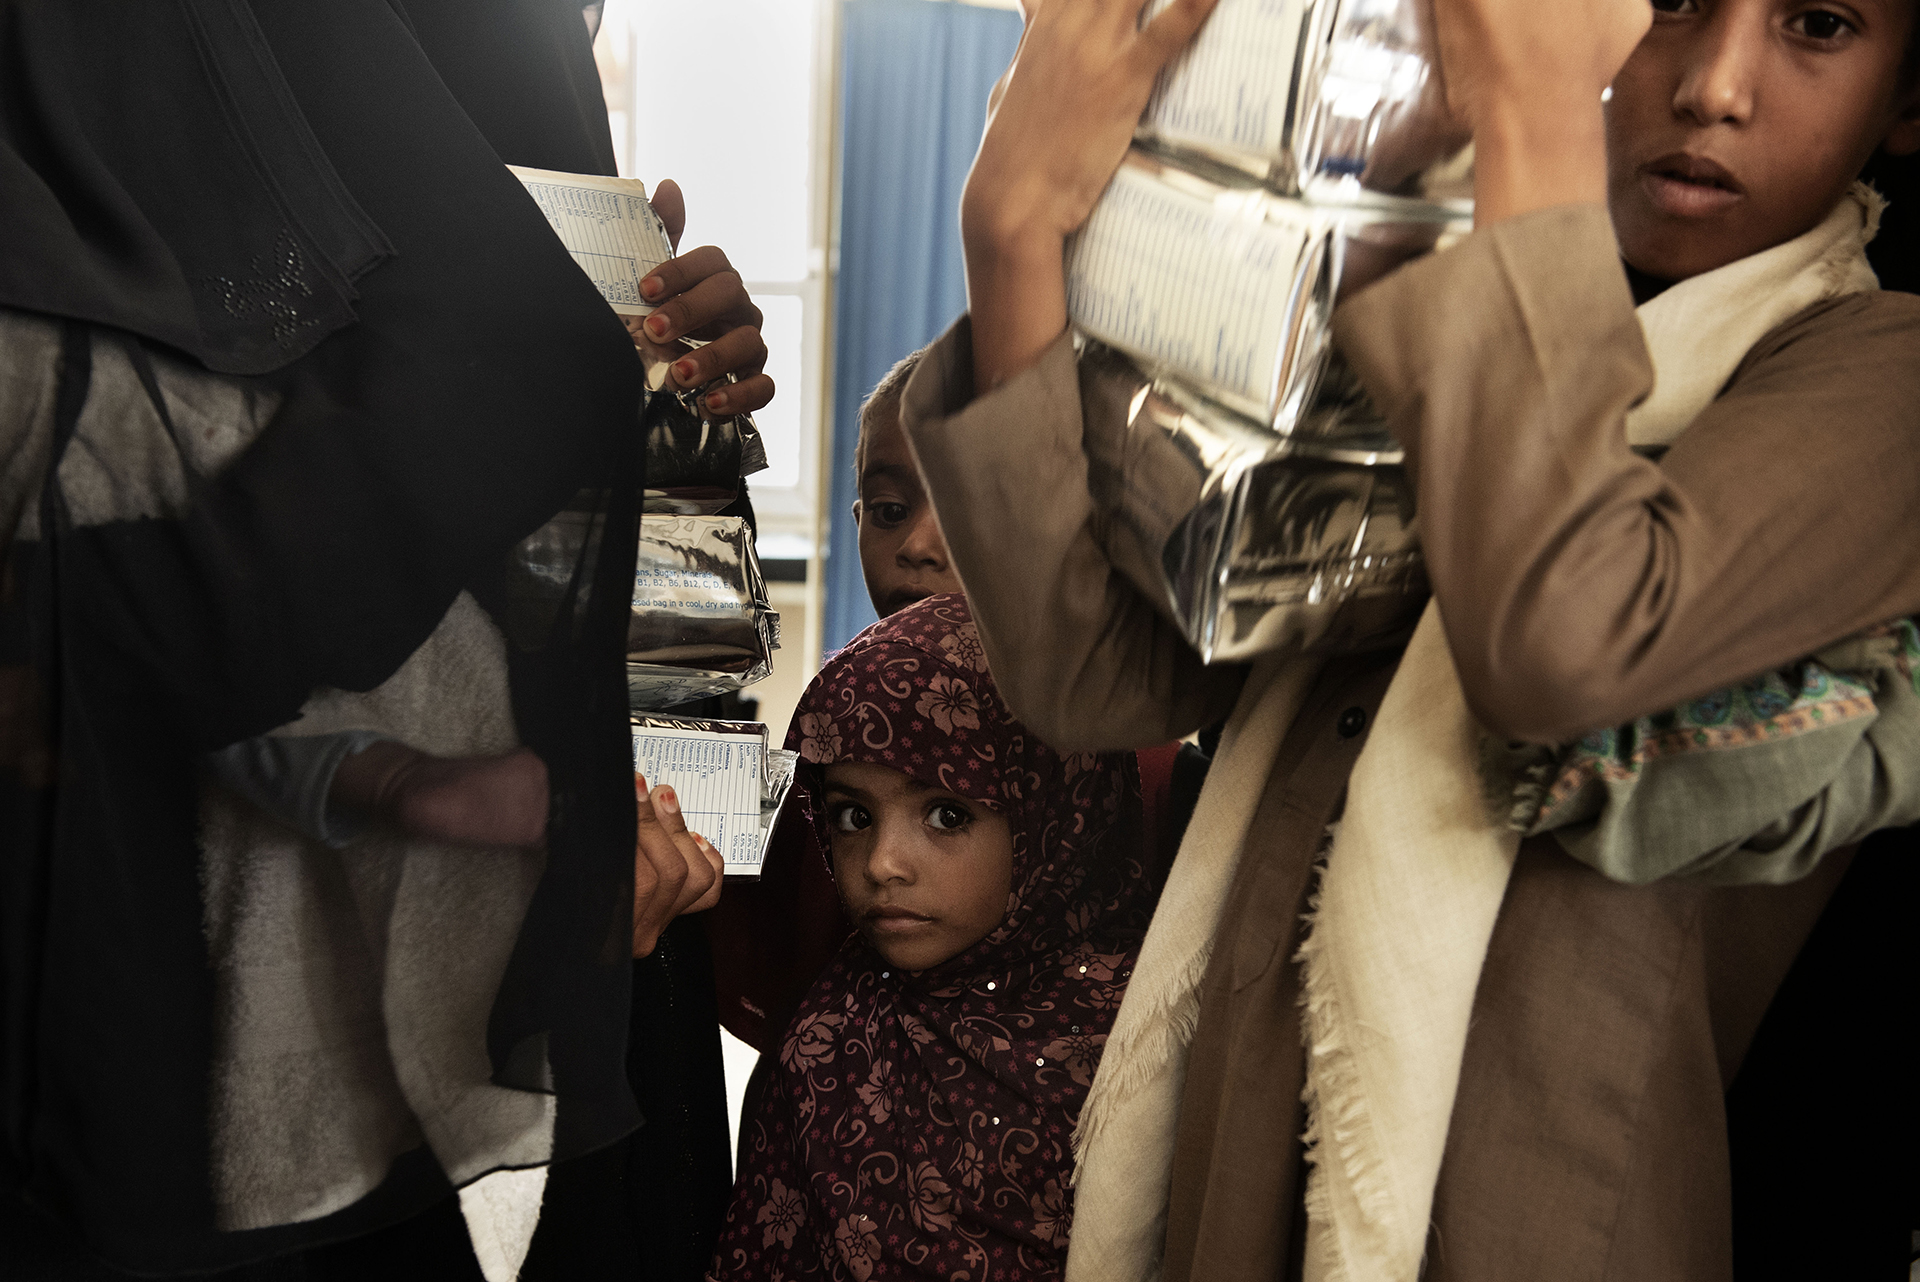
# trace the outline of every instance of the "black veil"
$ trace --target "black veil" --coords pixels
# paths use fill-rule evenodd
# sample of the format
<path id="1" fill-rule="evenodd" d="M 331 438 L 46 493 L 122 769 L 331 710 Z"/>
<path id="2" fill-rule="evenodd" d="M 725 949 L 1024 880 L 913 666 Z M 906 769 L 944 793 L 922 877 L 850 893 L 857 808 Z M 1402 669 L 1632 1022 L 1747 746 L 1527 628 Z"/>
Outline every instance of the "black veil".
<path id="1" fill-rule="evenodd" d="M 547 865 L 494 1009 L 489 1038 L 498 1082 L 557 1094 L 556 1161 L 606 1145 L 639 1122 L 625 1076 L 633 818 L 622 655 L 641 483 L 635 428 L 641 375 L 626 333 L 501 163 L 612 173 L 612 148 L 579 3 L 531 0 L 0 0 L 0 306 L 60 323 L 62 359 L 53 398 L 55 458 L 87 402 L 96 342 L 182 355 L 283 398 L 259 440 L 217 477 L 190 477 L 185 515 L 82 525 L 69 520 L 50 469 L 37 529 L 0 532 L 0 1174 L 118 1265 L 143 1272 L 208 1270 L 345 1237 L 402 1220 L 448 1192 L 432 1163 L 404 1159 L 376 1193 L 324 1220 L 242 1233 L 213 1232 L 206 1128 L 211 996 L 196 866 L 195 802 L 201 753 L 288 722 L 314 687 L 369 690 L 400 667 L 464 588 L 500 613 L 506 553 L 559 513 L 580 536 L 571 580 L 508 629 L 514 710 L 522 739 L 548 762 L 555 800 Z M 534 1080 L 527 1047 L 544 1048 L 552 1082 Z"/>

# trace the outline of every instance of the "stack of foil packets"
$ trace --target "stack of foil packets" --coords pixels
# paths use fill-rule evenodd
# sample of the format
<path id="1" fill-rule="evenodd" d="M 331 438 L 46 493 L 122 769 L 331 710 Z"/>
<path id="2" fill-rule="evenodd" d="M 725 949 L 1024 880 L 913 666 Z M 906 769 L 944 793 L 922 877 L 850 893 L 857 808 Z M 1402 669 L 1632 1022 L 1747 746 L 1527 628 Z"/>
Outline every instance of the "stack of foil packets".
<path id="1" fill-rule="evenodd" d="M 1107 518 L 1109 555 L 1136 583 L 1154 591 L 1205 662 L 1243 661 L 1277 649 L 1359 649 L 1400 629 L 1428 590 L 1413 524 L 1413 492 L 1400 466 L 1402 452 L 1381 427 L 1365 432 L 1355 419 L 1335 412 L 1320 413 L 1307 429 L 1282 437 L 1209 403 L 1173 381 L 1152 378 L 1111 348 L 1087 341 L 1080 352 L 1080 388 L 1090 421 L 1119 426 L 1119 441 L 1090 450 L 1090 489 Z"/>
<path id="2" fill-rule="evenodd" d="M 758 875 L 797 757 L 770 747 L 764 724 L 660 717 L 657 710 L 742 688 L 769 675 L 780 634 L 746 520 L 717 515 L 740 496 L 742 478 L 767 467 L 763 442 L 749 414 L 712 418 L 703 400 L 716 384 L 680 389 L 670 374 L 672 364 L 705 344 L 689 337 L 658 344 L 630 321 L 646 380 L 639 416 L 646 461 L 646 484 L 628 631 L 628 683 L 636 773 L 677 790 L 687 822 L 722 850 L 728 875 Z M 641 279 L 674 254 L 671 241 L 638 180 L 510 167 L 589 280 L 616 313 L 634 319 L 654 310 L 641 296 Z M 512 550 L 505 565 L 502 624 L 514 645 L 530 648 L 588 608 L 581 570 L 595 554 L 604 525 L 602 496 L 588 490 Z"/>
<path id="3" fill-rule="evenodd" d="M 780 808 L 792 783 L 798 755 L 771 748 L 766 724 L 661 716 L 659 710 L 742 689 L 769 676 L 780 641 L 779 615 L 771 607 L 751 528 L 745 518 L 717 515 L 739 497 L 742 478 L 767 467 L 763 444 L 750 415 L 709 418 L 701 405 L 708 388 L 676 389 L 665 374 L 670 363 L 701 344 L 684 338 L 673 344 L 641 346 L 648 391 L 642 418 L 646 459 L 646 484 L 627 639 L 627 673 L 636 773 L 676 789 L 687 824 L 720 849 L 728 877 L 758 877 Z"/>
<path id="4" fill-rule="evenodd" d="M 1222 0 L 1189 48 L 1166 69 L 1149 103 L 1136 137 L 1175 152 L 1206 156 L 1242 171 L 1277 192 L 1337 202 L 1367 191 L 1440 203 L 1471 197 L 1470 132 L 1446 110 L 1441 79 L 1435 72 L 1429 11 L 1420 0 Z M 1167 8 L 1173 0 L 1152 0 L 1142 17 L 1143 24 Z"/>
<path id="5" fill-rule="evenodd" d="M 673 364 L 706 344 L 692 337 L 657 343 L 629 319 L 646 382 L 639 423 L 644 442 L 646 483 L 628 642 L 630 707 L 640 713 L 743 688 L 769 674 L 779 634 L 747 523 L 716 515 L 738 500 L 743 478 L 767 467 L 764 444 L 750 414 L 712 417 L 703 399 L 718 383 L 683 389 L 670 374 Z M 638 180 L 508 166 L 586 275 L 617 315 L 640 319 L 654 310 L 641 296 L 641 279 L 675 253 L 669 236 Z M 588 493 L 525 541 L 508 557 L 508 631 L 536 638 L 556 609 L 584 607 L 573 579 L 596 531 L 597 500 Z"/>
<path id="6" fill-rule="evenodd" d="M 770 675 L 773 651 L 779 647 L 779 615 L 769 607 L 765 583 L 754 552 L 752 532 L 743 517 L 647 515 L 643 516 L 627 646 L 629 705 L 632 711 L 652 711 L 743 688 Z"/>
<path id="7" fill-rule="evenodd" d="M 741 475 L 766 466 L 757 435 L 747 415 L 712 422 L 699 416 L 698 394 L 652 387 L 644 420 L 647 479 L 628 625 L 627 676 L 636 768 L 653 785 L 673 785 L 688 823 L 722 851 L 727 877 L 758 877 L 798 756 L 770 747 L 765 724 L 661 716 L 660 710 L 744 688 L 769 676 L 780 641 L 779 615 L 771 607 L 748 521 L 716 513 L 738 497 Z"/>
<path id="8" fill-rule="evenodd" d="M 770 606 L 750 527 L 744 518 L 716 515 L 739 497 L 742 478 L 767 467 L 763 443 L 749 414 L 709 418 L 701 400 L 710 387 L 678 390 L 667 375 L 671 363 L 702 344 L 683 338 L 665 346 L 645 341 L 639 345 L 648 388 L 642 414 L 647 476 L 627 644 L 629 706 L 635 713 L 656 711 L 701 698 L 739 690 L 768 676 L 779 644 L 779 616 Z"/>
<path id="9" fill-rule="evenodd" d="M 1156 459 L 1158 470 L 1095 466 L 1097 496 L 1126 547 L 1117 556 L 1156 595 L 1206 661 L 1243 660 L 1281 647 L 1354 645 L 1401 625 L 1426 592 L 1400 453 L 1331 349 L 1329 321 L 1340 298 L 1471 229 L 1469 137 L 1446 113 L 1418 0 L 1222 0 L 1192 46 L 1163 74 L 1136 133 L 1136 144 L 1067 254 L 1068 309 L 1081 341 L 1083 390 L 1126 428 L 1128 459 Z M 1151 20 L 1170 0 L 1154 0 L 1141 20 Z"/>

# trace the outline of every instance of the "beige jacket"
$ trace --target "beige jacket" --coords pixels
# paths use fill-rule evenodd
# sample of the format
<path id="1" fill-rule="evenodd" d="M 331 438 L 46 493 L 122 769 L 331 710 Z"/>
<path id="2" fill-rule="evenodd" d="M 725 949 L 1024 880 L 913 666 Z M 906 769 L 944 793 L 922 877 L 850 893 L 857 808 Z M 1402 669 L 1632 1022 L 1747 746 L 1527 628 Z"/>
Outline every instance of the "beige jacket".
<path id="1" fill-rule="evenodd" d="M 1920 298 L 1870 293 L 1812 307 L 1758 342 L 1717 400 L 1655 465 L 1628 450 L 1620 423 L 1651 385 L 1652 371 L 1603 208 L 1551 209 L 1480 232 L 1455 249 L 1405 268 L 1347 303 L 1335 321 L 1340 342 L 1410 452 L 1430 569 L 1469 704 L 1488 727 L 1515 737 L 1558 740 L 1657 709 L 1794 659 L 1860 627 L 1920 609 L 1920 560 L 1911 556 L 1911 513 L 1920 509 Z M 1428 1279 L 1711 1279 L 1731 1276 L 1727 1146 L 1721 1098 L 1774 991 L 1848 862 L 1841 856 L 1795 886 L 1718 889 L 1675 882 L 1633 889 L 1608 882 L 1536 839 L 1522 849 L 1483 971 L 1429 1237 Z M 1203 666 L 1138 585 L 1153 580 L 1104 529 L 1091 496 L 1103 469 L 1128 466 L 1119 422 L 1084 411 L 1067 341 L 989 395 L 974 399 L 966 321 L 937 343 L 907 391 L 903 413 L 1003 693 L 1035 732 L 1066 748 L 1159 743 L 1226 715 L 1245 672 Z M 1290 727 L 1253 824 L 1208 973 L 1185 1085 L 1165 1246 L 1168 1279 L 1283 1278 L 1299 1268 L 1301 1060 L 1294 961 L 1311 860 L 1398 656 L 1382 654 L 1330 661 Z"/>

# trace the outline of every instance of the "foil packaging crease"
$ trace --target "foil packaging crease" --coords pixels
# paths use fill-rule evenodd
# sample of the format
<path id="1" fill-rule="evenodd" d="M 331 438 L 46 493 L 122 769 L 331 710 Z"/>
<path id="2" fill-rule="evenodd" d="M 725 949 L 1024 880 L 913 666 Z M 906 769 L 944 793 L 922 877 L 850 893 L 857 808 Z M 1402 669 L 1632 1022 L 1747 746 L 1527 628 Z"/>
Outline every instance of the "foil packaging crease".
<path id="1" fill-rule="evenodd" d="M 676 516 L 648 514 L 642 521 L 629 626 L 627 664 L 630 708 L 636 711 L 661 709 L 745 687 L 770 675 L 773 652 L 780 646 L 779 615 L 770 607 L 750 528 L 744 518 L 703 515 Z"/>
<path id="2" fill-rule="evenodd" d="M 764 749 L 771 743 L 769 728 L 763 723 L 634 711 L 630 716 L 630 724 L 637 729 L 661 729 L 714 734 L 725 734 L 758 739 Z"/>
<path id="3" fill-rule="evenodd" d="M 1332 201 L 1353 199 L 1369 192 L 1441 202 L 1471 196 L 1471 134 L 1447 108 L 1430 26 L 1430 6 L 1418 0 L 1222 0 L 1189 48 L 1163 71 L 1135 136 L 1155 147 L 1201 156 L 1233 167 L 1281 192 Z M 1152 0 L 1141 17 L 1143 24 L 1168 6 L 1171 0 Z"/>
<path id="4" fill-rule="evenodd" d="M 765 756 L 766 768 L 761 798 L 759 866 L 763 866 L 768 849 L 786 799 L 794 783 L 801 758 L 797 751 L 770 748 Z"/>
<path id="5" fill-rule="evenodd" d="M 669 372 L 673 362 L 705 345 L 701 341 L 685 337 L 663 344 L 642 337 L 637 346 L 642 359 L 646 389 L 642 417 L 648 483 L 643 507 L 646 513 L 715 514 L 737 499 L 740 479 L 768 467 L 764 442 L 750 414 L 713 418 L 703 407 L 701 398 L 715 387 L 736 381 L 732 375 L 696 388 L 676 388 Z"/>
<path id="6" fill-rule="evenodd" d="M 1316 433 L 1280 436 L 1140 369 L 1120 353 L 1095 342 L 1083 342 L 1080 360 L 1081 393 L 1089 421 L 1124 425 L 1113 438 L 1090 449 L 1090 482 L 1110 557 L 1177 625 L 1206 663 L 1242 661 L 1282 649 L 1344 651 L 1380 644 L 1411 626 L 1428 592 L 1415 521 L 1413 489 L 1403 470 L 1401 452 L 1363 400 L 1332 398 L 1315 407 Z"/>
<path id="7" fill-rule="evenodd" d="M 761 747 L 757 834 L 758 856 L 752 872 L 737 872 L 730 867 L 726 875 L 730 878 L 755 879 L 768 851 L 777 821 L 796 777 L 800 756 L 794 751 L 772 748 L 769 729 L 765 723 L 730 721 L 635 712 L 629 718 L 636 732 L 651 729 L 660 729 L 757 738 Z"/>
<path id="8" fill-rule="evenodd" d="M 1076 329 L 1133 357 L 1153 373 L 1171 375 L 1210 399 L 1281 433 L 1290 432 L 1313 409 L 1331 355 L 1330 316 L 1340 299 L 1415 257 L 1444 246 L 1470 231 L 1470 215 L 1454 207 L 1383 198 L 1330 206 L 1277 195 L 1228 170 L 1187 160 L 1179 166 L 1136 147 L 1122 164 L 1086 226 L 1070 242 L 1067 255 L 1068 310 Z"/>

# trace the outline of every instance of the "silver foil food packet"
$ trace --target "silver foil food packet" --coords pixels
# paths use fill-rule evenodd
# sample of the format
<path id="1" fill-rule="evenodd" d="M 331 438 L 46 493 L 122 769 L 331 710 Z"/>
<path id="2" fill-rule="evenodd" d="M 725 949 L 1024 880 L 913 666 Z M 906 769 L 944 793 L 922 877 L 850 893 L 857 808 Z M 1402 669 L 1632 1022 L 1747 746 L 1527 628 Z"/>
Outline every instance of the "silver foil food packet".
<path id="1" fill-rule="evenodd" d="M 673 786 L 687 828 L 705 837 L 721 854 L 726 877 L 758 877 L 783 803 L 794 779 L 799 757 L 795 752 L 771 748 L 766 724 L 638 714 L 631 716 L 634 768 L 650 787 Z"/>
<path id="2" fill-rule="evenodd" d="M 779 617 L 769 604 L 750 529 L 742 517 L 646 515 L 642 521 L 627 644 L 629 703 L 633 710 L 655 710 L 746 687 L 770 674 L 773 651 L 780 647 Z"/>
<path id="3" fill-rule="evenodd" d="M 758 436 L 744 437 L 739 429 L 746 416 L 719 420 L 703 419 L 689 409 L 678 392 L 652 393 L 643 420 L 647 483 L 642 507 L 645 513 L 715 514 L 735 501 L 738 496 L 748 441 L 758 441 Z"/>
<path id="4" fill-rule="evenodd" d="M 764 441 L 749 413 L 713 418 L 701 400 L 713 388 L 736 381 L 732 374 L 696 388 L 676 388 L 668 370 L 673 362 L 706 344 L 685 336 L 662 345 L 640 335 L 635 341 L 642 360 L 646 389 L 642 417 L 647 466 L 645 509 L 646 513 L 713 514 L 736 500 L 740 479 L 768 467 Z"/>
<path id="5" fill-rule="evenodd" d="M 1066 265 L 1069 315 L 1079 330 L 1134 357 L 1154 373 L 1170 373 L 1219 403 L 1280 432 L 1289 432 L 1313 403 L 1330 351 L 1329 319 L 1341 296 L 1470 231 L 1470 216 L 1456 208 L 1383 198 L 1326 207 L 1273 194 L 1223 170 L 1185 170 L 1136 148 L 1119 168 L 1088 222 L 1069 244 Z"/>
<path id="6" fill-rule="evenodd" d="M 1205 662 L 1243 661 L 1280 650 L 1348 651 L 1384 641 L 1413 623 L 1428 592 L 1414 518 L 1414 494 L 1401 466 L 1401 452 L 1361 401 L 1322 406 L 1330 422 L 1319 436 L 1278 436 L 1140 370 L 1121 353 L 1087 342 L 1080 355 L 1081 390 L 1089 422 L 1125 424 L 1115 442 L 1091 448 L 1090 486 L 1106 525 L 1109 556 L 1177 625 Z"/>
<path id="7" fill-rule="evenodd" d="M 1282 192 L 1343 201 L 1366 191 L 1438 201 L 1471 197 L 1471 132 L 1448 111 L 1436 62 L 1428 6 L 1417 0 L 1222 0 L 1187 50 L 1162 73 L 1136 135 L 1158 147 L 1204 156 L 1235 167 Z M 1142 15 L 1143 24 L 1166 8 L 1172 0 L 1153 0 Z"/>

